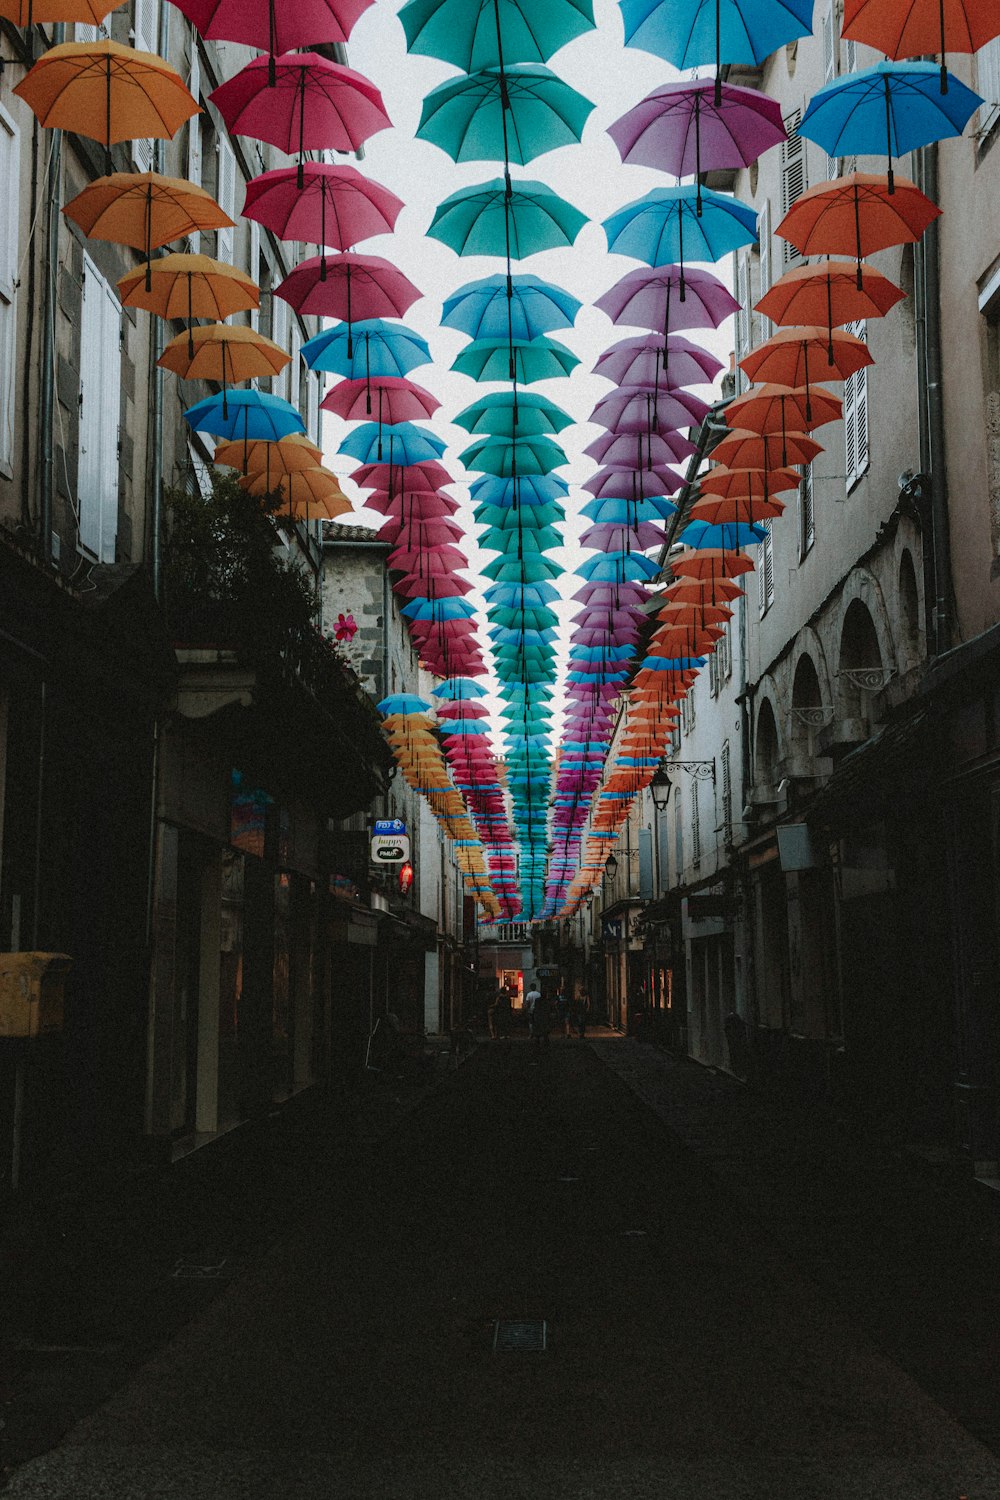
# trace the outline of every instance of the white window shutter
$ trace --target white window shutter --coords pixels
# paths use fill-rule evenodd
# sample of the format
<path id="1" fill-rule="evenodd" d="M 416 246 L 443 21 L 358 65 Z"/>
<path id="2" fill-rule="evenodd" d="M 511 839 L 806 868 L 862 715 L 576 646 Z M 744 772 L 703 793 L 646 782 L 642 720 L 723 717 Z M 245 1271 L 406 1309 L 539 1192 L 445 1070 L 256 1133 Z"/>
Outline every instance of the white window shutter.
<path id="1" fill-rule="evenodd" d="M 826 10 L 822 18 L 822 35 L 824 78 L 824 85 L 829 84 L 836 77 L 837 69 L 836 25 L 832 3 Z"/>
<path id="2" fill-rule="evenodd" d="M 301 351 L 302 342 L 301 333 L 297 318 L 292 318 L 292 324 L 290 350 L 291 360 L 289 367 L 289 373 L 287 399 L 297 410 L 299 407 L 302 366 Z"/>
<path id="3" fill-rule="evenodd" d="M 159 16 L 159 0 L 135 0 L 133 20 L 133 44 L 137 50 L 156 54 Z M 139 172 L 148 172 L 153 168 L 154 142 L 152 138 L 139 138 L 132 141 L 133 158 Z"/>
<path id="4" fill-rule="evenodd" d="M 803 111 L 796 110 L 784 118 L 788 138 L 781 144 L 781 203 L 783 215 L 787 213 L 808 185 L 805 139 L 798 133 Z M 804 258 L 789 241 L 783 241 L 783 264 L 785 268 L 802 263 Z"/>
<path id="5" fill-rule="evenodd" d="M 799 492 L 800 530 L 800 557 L 804 557 L 811 549 L 815 540 L 814 485 L 814 466 L 810 463 L 801 467 L 801 480 Z"/>
<path id="6" fill-rule="evenodd" d="M 764 201 L 759 216 L 760 287 L 760 294 L 758 300 L 762 299 L 770 289 L 772 282 L 772 248 L 771 207 L 769 199 Z M 772 329 L 771 321 L 763 314 L 758 314 L 762 342 L 771 336 Z"/>
<path id="7" fill-rule="evenodd" d="M 311 372 L 307 377 L 306 406 L 305 418 L 308 437 L 320 445 L 321 414 L 320 409 L 320 375 Z"/>
<path id="8" fill-rule="evenodd" d="M 78 497 L 80 545 L 100 562 L 114 562 L 118 519 L 119 435 L 121 388 L 121 307 L 111 288 L 85 254 L 81 326 Z"/>
<path id="9" fill-rule="evenodd" d="M 16 360 L 16 291 L 18 248 L 19 200 L 19 131 L 6 111 L 0 108 L 0 191 L 5 210 L 0 226 L 0 467 L 10 472 L 13 459 L 14 422 L 17 385 L 15 366 Z"/>
<path id="10" fill-rule="evenodd" d="M 760 614 L 764 614 L 774 601 L 774 581 L 772 523 L 768 520 L 760 523 L 766 534 L 765 539 L 757 548 L 757 559 L 759 600 Z"/>
<path id="11" fill-rule="evenodd" d="M 249 274 L 255 282 L 260 282 L 260 265 L 261 225 L 253 220 L 249 220 Z M 259 329 L 260 318 L 258 309 L 251 309 L 249 317 L 250 326 L 255 330 Z"/>
<path id="12" fill-rule="evenodd" d="M 282 349 L 289 350 L 289 305 L 281 298 L 273 297 L 272 338 Z M 271 388 L 273 393 L 287 399 L 289 392 L 289 366 L 287 366 L 273 379 Z"/>
<path id="13" fill-rule="evenodd" d="M 976 88 L 985 101 L 979 112 L 978 130 L 984 135 L 1000 120 L 1000 36 L 979 50 L 976 55 Z"/>
<path id="14" fill-rule="evenodd" d="M 868 437 L 868 390 L 867 367 L 848 377 L 844 387 L 845 470 L 848 491 L 867 468 L 869 456 Z M 848 325 L 847 331 L 863 339 L 866 337 L 866 323 L 861 321 Z"/>
<path id="15" fill-rule="evenodd" d="M 745 373 L 739 369 L 739 362 L 750 352 L 751 346 L 750 321 L 750 284 L 749 257 L 745 252 L 738 256 L 736 266 L 736 297 L 739 307 L 735 314 L 734 324 L 735 328 L 737 392 L 741 393 L 749 387 L 749 381 Z"/>
<path id="16" fill-rule="evenodd" d="M 216 144 L 218 170 L 217 175 L 218 186 L 217 199 L 220 206 L 229 217 L 235 219 L 236 179 L 236 160 L 234 152 L 227 139 L 220 138 Z M 217 258 L 226 263 L 232 264 L 235 248 L 235 228 L 222 228 L 217 231 Z"/>

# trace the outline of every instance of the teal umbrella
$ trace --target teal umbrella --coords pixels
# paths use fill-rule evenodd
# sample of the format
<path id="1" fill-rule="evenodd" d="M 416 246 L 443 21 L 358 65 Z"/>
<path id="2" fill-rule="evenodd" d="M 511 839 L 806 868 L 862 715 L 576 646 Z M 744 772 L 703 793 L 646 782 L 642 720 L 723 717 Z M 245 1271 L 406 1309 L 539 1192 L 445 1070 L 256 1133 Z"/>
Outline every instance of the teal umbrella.
<path id="1" fill-rule="evenodd" d="M 511 186 L 504 178 L 495 178 L 487 182 L 466 187 L 451 195 L 438 206 L 427 233 L 462 255 L 506 256 L 508 260 L 518 260 L 548 249 L 571 246 L 587 220 L 585 215 L 541 182 L 520 181 Z"/>
<path id="2" fill-rule="evenodd" d="M 454 417 L 454 422 L 471 433 L 506 437 L 554 434 L 571 425 L 574 419 L 562 409 L 543 396 L 530 393 L 501 392 L 484 396 Z"/>
<path id="3" fill-rule="evenodd" d="M 500 531 L 493 528 L 488 529 L 479 540 L 480 549 L 488 551 L 495 551 L 508 556 L 522 554 L 526 556 L 543 553 L 563 545 L 563 540 L 560 534 L 551 527 L 527 528 L 522 531 Z"/>
<path id="4" fill-rule="evenodd" d="M 536 64 L 520 64 L 503 68 L 491 68 L 445 82 L 426 96 L 417 136 L 440 147 L 456 161 L 512 161 L 524 165 L 546 152 L 578 142 L 593 104 L 546 67 Z"/>
<path id="5" fill-rule="evenodd" d="M 520 559 L 504 556 L 500 556 L 481 569 L 482 575 L 498 581 L 517 582 L 535 582 L 562 577 L 565 571 L 562 565 L 542 556 L 525 557 Z"/>
<path id="6" fill-rule="evenodd" d="M 409 51 L 451 62 L 465 73 L 516 62 L 544 62 L 573 38 L 594 28 L 593 0 L 516 0 L 410 0 L 399 13 Z"/>
<path id="7" fill-rule="evenodd" d="M 540 436 L 510 439 L 489 437 L 478 441 L 459 454 L 459 460 L 468 468 L 504 477 L 517 473 L 544 474 L 567 463 L 568 459 L 563 449 L 550 438 Z"/>
<path id="8" fill-rule="evenodd" d="M 535 383 L 540 380 L 567 377 L 581 361 L 565 346 L 545 335 L 529 341 L 495 338 L 476 340 L 461 351 L 451 366 L 452 371 L 468 376 L 478 382 L 499 381 L 515 378 L 520 385 Z M 511 370 L 511 348 L 513 352 L 513 374 Z"/>
<path id="9" fill-rule="evenodd" d="M 543 506 L 513 509 L 484 505 L 476 507 L 473 512 L 474 519 L 477 523 L 490 526 L 503 531 L 516 531 L 519 527 L 523 529 L 532 529 L 565 520 L 565 509 L 560 505 L 554 503 Z"/>

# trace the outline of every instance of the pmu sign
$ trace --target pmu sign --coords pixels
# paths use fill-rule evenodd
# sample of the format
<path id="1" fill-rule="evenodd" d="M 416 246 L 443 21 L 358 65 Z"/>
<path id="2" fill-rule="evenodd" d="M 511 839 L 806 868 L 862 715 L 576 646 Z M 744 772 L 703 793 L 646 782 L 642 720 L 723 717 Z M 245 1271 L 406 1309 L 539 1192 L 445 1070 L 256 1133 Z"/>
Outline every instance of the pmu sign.
<path id="1" fill-rule="evenodd" d="M 404 863 L 410 859 L 410 840 L 407 834 L 388 834 L 376 833 L 371 837 L 370 858 L 373 863 L 378 865 Z"/>

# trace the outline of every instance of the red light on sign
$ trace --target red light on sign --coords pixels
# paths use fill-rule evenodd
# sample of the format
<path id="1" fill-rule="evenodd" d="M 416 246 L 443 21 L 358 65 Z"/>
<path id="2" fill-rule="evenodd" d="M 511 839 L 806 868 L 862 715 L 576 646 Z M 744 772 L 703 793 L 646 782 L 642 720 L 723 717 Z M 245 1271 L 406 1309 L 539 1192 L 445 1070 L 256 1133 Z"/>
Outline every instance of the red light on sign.
<path id="1" fill-rule="evenodd" d="M 399 881 L 399 889 L 401 894 L 405 894 L 409 892 L 413 884 L 414 876 L 413 865 L 408 862 L 404 862 L 400 868 L 398 877 Z"/>

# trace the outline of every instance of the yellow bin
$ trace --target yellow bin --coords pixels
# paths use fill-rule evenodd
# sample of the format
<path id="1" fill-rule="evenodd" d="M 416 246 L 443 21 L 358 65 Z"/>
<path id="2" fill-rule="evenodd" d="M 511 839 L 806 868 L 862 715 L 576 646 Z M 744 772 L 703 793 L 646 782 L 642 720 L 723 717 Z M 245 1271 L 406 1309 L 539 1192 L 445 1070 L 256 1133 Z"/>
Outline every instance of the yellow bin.
<path id="1" fill-rule="evenodd" d="M 39 952 L 0 953 L 0 1038 L 32 1038 L 61 1030 L 63 1025 L 65 979 L 73 960 L 66 954 Z"/>

